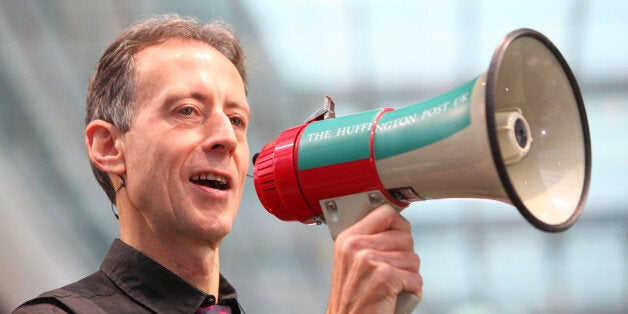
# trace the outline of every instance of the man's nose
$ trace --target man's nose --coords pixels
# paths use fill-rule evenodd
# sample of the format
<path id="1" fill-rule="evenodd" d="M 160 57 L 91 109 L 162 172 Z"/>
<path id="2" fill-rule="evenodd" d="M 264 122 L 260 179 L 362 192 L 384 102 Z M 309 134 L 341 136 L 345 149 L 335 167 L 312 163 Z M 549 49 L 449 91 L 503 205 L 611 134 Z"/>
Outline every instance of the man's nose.
<path id="1" fill-rule="evenodd" d="M 237 147 L 237 140 L 234 128 L 230 118 L 222 113 L 220 114 L 213 114 L 207 121 L 205 128 L 203 145 L 203 149 L 212 151 L 217 150 L 223 150 L 230 153 Z"/>

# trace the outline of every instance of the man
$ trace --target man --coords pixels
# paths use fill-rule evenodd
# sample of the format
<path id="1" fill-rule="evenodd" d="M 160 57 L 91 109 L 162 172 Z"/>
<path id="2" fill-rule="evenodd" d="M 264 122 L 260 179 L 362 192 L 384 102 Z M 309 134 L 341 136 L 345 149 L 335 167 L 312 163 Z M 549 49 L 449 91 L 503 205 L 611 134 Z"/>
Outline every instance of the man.
<path id="1" fill-rule="evenodd" d="M 200 24 L 192 19 L 168 15 L 151 18 L 129 27 L 104 53 L 90 81 L 87 93 L 85 143 L 95 176 L 119 212 L 120 239 L 115 240 L 99 271 L 75 283 L 43 294 L 19 307 L 15 312 L 160 313 L 218 313 L 222 311 L 237 313 L 241 311 L 234 289 L 219 273 L 219 246 L 230 230 L 239 206 L 250 159 L 246 133 L 250 120 L 250 110 L 246 96 L 246 73 L 241 45 L 228 27 L 222 23 Z M 419 274 L 419 258 L 414 252 L 409 223 L 389 206 L 383 206 L 337 237 L 328 313 L 385 313 L 394 311 L 397 295 L 402 292 L 421 293 L 422 280 Z"/>

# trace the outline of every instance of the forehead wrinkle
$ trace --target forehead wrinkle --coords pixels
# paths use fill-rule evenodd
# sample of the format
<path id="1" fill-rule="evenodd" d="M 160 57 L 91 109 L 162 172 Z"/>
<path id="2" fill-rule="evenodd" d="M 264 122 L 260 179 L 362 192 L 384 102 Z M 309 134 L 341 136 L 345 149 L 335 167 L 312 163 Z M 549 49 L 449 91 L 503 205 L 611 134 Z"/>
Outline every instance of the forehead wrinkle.
<path id="1" fill-rule="evenodd" d="M 229 96 L 223 95 L 228 89 L 221 90 L 220 86 L 227 83 L 216 76 L 216 71 L 226 66 L 231 68 L 231 75 L 237 76 L 242 85 L 243 93 L 247 94 L 239 73 L 233 64 L 219 51 L 207 43 L 176 39 L 157 45 L 148 47 L 138 52 L 135 57 L 137 85 L 139 87 L 136 91 L 137 100 L 144 100 L 157 98 L 165 94 L 170 99 L 182 99 L 187 97 L 208 102 L 216 97 Z M 197 77 L 179 83 L 176 77 L 157 75 L 160 73 L 180 70 L 190 68 L 194 70 L 189 72 Z M 176 46 L 181 43 L 189 43 L 202 46 L 208 50 L 199 51 L 192 47 L 186 45 L 180 49 L 175 48 L 171 50 L 169 46 Z M 247 103 L 237 99 L 232 101 L 236 104 L 229 107 L 242 107 L 245 111 L 250 111 Z M 154 63 L 154 57 L 163 62 Z M 207 88 L 213 89 L 214 93 L 210 93 Z M 193 86 L 190 92 L 185 89 Z M 199 67 L 204 70 L 196 71 Z M 155 76 L 159 79 L 150 79 Z M 184 88 L 180 83 L 185 84 Z"/>

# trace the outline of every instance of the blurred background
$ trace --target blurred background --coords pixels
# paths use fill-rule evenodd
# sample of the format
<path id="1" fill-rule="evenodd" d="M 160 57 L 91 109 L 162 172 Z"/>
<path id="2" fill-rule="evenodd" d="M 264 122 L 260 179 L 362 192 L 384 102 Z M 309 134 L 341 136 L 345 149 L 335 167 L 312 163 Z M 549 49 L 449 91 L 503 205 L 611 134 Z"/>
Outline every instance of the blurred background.
<path id="1" fill-rule="evenodd" d="M 486 71 L 495 48 L 505 34 L 517 28 L 532 27 L 549 37 L 565 56 L 580 83 L 587 110 L 593 147 L 593 172 L 589 200 L 578 223 L 561 235 L 536 231 L 513 207 L 488 201 L 450 200 L 415 203 L 403 212 L 412 223 L 416 249 L 421 257 L 425 296 L 415 313 L 628 313 L 628 164 L 628 1 L 545 0 L 321 1 L 164 1 L 56 1 L 0 1 L 0 312 L 8 312 L 30 297 L 77 280 L 97 270 L 119 228 L 107 200 L 92 175 L 83 145 L 84 96 L 89 75 L 107 45 L 131 22 L 146 15 L 171 12 L 196 16 L 205 21 L 220 19 L 232 25 L 244 43 L 250 74 L 250 102 L 254 117 L 249 134 L 252 153 L 283 130 L 300 123 L 322 104 L 324 94 L 333 96 L 340 116 L 382 107 L 400 107 L 438 96 Z M 250 180 L 235 226 L 221 248 L 221 271 L 236 287 L 246 313 L 324 313 L 329 291 L 333 244 L 326 227 L 280 222 L 261 207 Z"/>

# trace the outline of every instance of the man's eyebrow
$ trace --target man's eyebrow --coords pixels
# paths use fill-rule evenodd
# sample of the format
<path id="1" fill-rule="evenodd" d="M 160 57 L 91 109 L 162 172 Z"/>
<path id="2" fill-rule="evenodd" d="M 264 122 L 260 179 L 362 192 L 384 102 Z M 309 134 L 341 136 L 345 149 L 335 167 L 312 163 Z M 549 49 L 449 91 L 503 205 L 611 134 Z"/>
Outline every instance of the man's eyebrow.
<path id="1" fill-rule="evenodd" d="M 185 99 L 194 99 L 202 102 L 206 101 L 209 97 L 200 92 L 183 92 L 179 93 L 174 93 L 170 95 L 166 99 L 166 103 L 173 103 Z M 246 114 L 249 118 L 251 115 L 250 107 L 247 102 L 243 103 L 235 101 L 228 101 L 225 105 L 226 108 L 237 109 L 242 109 Z"/>
<path id="2" fill-rule="evenodd" d="M 251 113 L 249 105 L 245 103 L 245 104 L 240 103 L 238 102 L 230 101 L 225 104 L 226 108 L 243 110 L 248 118 L 252 117 L 251 116 Z"/>
<path id="3" fill-rule="evenodd" d="M 201 93 L 193 92 L 192 93 L 186 92 L 176 92 L 168 95 L 165 99 L 165 103 L 167 104 L 171 104 L 181 100 L 188 99 L 193 99 L 197 100 L 202 101 L 206 98 Z"/>

